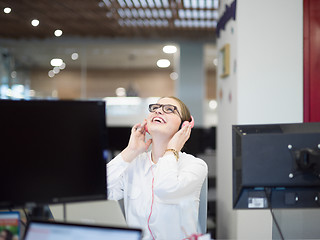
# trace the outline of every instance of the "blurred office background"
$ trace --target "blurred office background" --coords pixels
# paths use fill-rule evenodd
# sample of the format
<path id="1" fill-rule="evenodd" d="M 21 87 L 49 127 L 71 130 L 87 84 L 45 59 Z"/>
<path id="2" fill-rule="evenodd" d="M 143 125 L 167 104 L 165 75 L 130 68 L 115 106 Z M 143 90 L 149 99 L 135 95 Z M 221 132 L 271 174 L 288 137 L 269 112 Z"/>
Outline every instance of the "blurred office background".
<path id="1" fill-rule="evenodd" d="M 122 132 L 122 140 L 113 141 L 110 151 L 114 154 L 121 150 L 128 138 L 128 128 L 136 122 L 142 121 L 147 111 L 147 104 L 164 95 L 177 95 L 190 107 L 196 123 L 185 150 L 204 159 L 209 165 L 208 226 L 213 238 L 226 239 L 280 239 L 269 210 L 233 210 L 232 205 L 232 139 L 231 128 L 233 124 L 262 124 L 319 121 L 319 80 L 318 61 L 319 5 L 317 0 L 116 0 L 51 1 L 46 0 L 0 0 L 0 97 L 6 99 L 105 99 L 107 103 L 107 125 L 110 131 Z M 320 211 L 308 210 L 275 211 L 285 238 L 319 238 L 317 223 Z M 166 45 L 175 46 L 176 50 L 167 50 Z M 229 64 L 224 64 L 225 56 L 229 56 Z M 120 134 L 109 134 L 114 138 Z M 229 48 L 229 54 L 224 53 Z"/>
<path id="2" fill-rule="evenodd" d="M 215 237 L 216 220 L 215 171 L 217 110 L 218 106 L 216 96 L 216 80 L 218 61 L 215 32 L 218 20 L 219 0 L 87 0 L 83 1 L 69 0 L 59 0 L 55 1 L 43 0 L 30 1 L 24 0 L 0 0 L 0 99 L 101 99 L 107 102 L 107 125 L 111 138 L 115 139 L 109 147 L 114 156 L 127 144 L 129 129 L 132 125 L 143 120 L 147 113 L 147 106 L 161 96 L 176 95 L 186 102 L 195 118 L 196 125 L 185 150 L 204 159 L 209 167 L 208 230 Z"/>

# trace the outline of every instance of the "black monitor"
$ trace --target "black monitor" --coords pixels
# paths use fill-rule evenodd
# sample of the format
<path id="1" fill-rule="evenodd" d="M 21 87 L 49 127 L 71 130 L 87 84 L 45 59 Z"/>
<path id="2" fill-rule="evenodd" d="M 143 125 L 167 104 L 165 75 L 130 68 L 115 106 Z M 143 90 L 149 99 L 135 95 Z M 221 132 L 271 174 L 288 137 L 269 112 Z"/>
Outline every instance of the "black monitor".
<path id="1" fill-rule="evenodd" d="M 112 127 L 107 127 L 108 139 L 107 138 L 108 144 L 108 151 L 109 149 L 112 153 L 112 158 L 115 157 L 115 152 L 120 151 L 121 151 L 127 147 L 131 133 L 131 131 L 132 127 L 118 126 L 110 126 Z"/>
<path id="2" fill-rule="evenodd" d="M 238 209 L 280 208 L 320 208 L 320 123 L 296 123 L 294 124 L 245 125 L 236 125 L 232 126 L 233 184 L 233 208 Z"/>
<path id="3" fill-rule="evenodd" d="M 24 207 L 28 206 L 88 200 L 106 199 L 106 177 L 105 140 L 106 128 L 105 103 L 101 101 L 76 101 L 46 100 L 0 100 L 1 126 L 0 181 L 1 185 L 0 204 L 1 209 Z"/>

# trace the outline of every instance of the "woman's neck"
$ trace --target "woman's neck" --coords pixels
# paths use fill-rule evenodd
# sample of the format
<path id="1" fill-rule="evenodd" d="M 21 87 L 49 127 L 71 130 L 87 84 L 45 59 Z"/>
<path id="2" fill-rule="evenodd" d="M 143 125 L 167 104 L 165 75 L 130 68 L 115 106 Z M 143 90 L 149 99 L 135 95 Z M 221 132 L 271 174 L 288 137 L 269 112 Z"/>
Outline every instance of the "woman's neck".
<path id="1" fill-rule="evenodd" d="M 152 154 L 151 152 L 152 161 L 155 163 L 157 163 L 160 157 L 162 157 L 165 152 L 165 151 L 167 148 L 168 143 L 170 139 L 166 139 L 160 138 L 152 137 Z"/>

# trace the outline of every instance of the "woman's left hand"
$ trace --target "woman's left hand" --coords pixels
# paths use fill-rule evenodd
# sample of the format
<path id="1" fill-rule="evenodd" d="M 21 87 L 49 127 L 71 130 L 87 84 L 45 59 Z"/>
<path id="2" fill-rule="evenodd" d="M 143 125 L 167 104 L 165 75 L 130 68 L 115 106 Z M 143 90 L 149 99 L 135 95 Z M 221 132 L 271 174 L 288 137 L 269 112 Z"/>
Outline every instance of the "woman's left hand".
<path id="1" fill-rule="evenodd" d="M 168 149 L 174 149 L 179 152 L 183 147 L 186 142 L 189 138 L 191 133 L 191 125 L 189 124 L 184 126 L 172 137 L 172 138 L 169 142 L 167 148 Z"/>

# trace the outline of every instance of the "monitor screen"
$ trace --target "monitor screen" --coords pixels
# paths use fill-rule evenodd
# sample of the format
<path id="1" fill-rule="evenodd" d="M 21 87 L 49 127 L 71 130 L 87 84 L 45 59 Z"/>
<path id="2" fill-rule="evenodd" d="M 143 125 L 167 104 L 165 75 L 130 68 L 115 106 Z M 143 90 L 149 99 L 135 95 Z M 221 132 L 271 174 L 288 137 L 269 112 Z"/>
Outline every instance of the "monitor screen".
<path id="1" fill-rule="evenodd" d="M 28 225 L 25 234 L 25 240 L 36 240 L 43 239 L 54 240 L 59 239 L 68 240 L 85 239 L 104 240 L 108 239 L 119 240 L 138 240 L 142 239 L 142 229 L 119 227 L 113 227 L 81 224 L 63 223 L 64 222 L 31 221 Z"/>
<path id="2" fill-rule="evenodd" d="M 20 239 L 20 212 L 16 211 L 0 211 L 0 239 Z"/>
<path id="3" fill-rule="evenodd" d="M 320 205 L 320 123 L 293 123 L 291 124 L 244 125 L 234 125 L 232 128 L 232 141 L 233 146 L 232 150 L 233 162 L 233 208 L 257 208 L 318 208 Z"/>
<path id="4" fill-rule="evenodd" d="M 0 100 L 1 124 L 1 151 L 0 156 L 1 168 L 0 181 L 1 185 L 0 208 L 24 207 L 28 204 L 44 204 L 87 200 L 106 199 L 106 170 L 104 152 L 106 148 L 104 140 L 106 132 L 105 102 L 99 101 L 70 101 L 48 100 L 19 100 L 15 101 L 9 100 Z"/>

